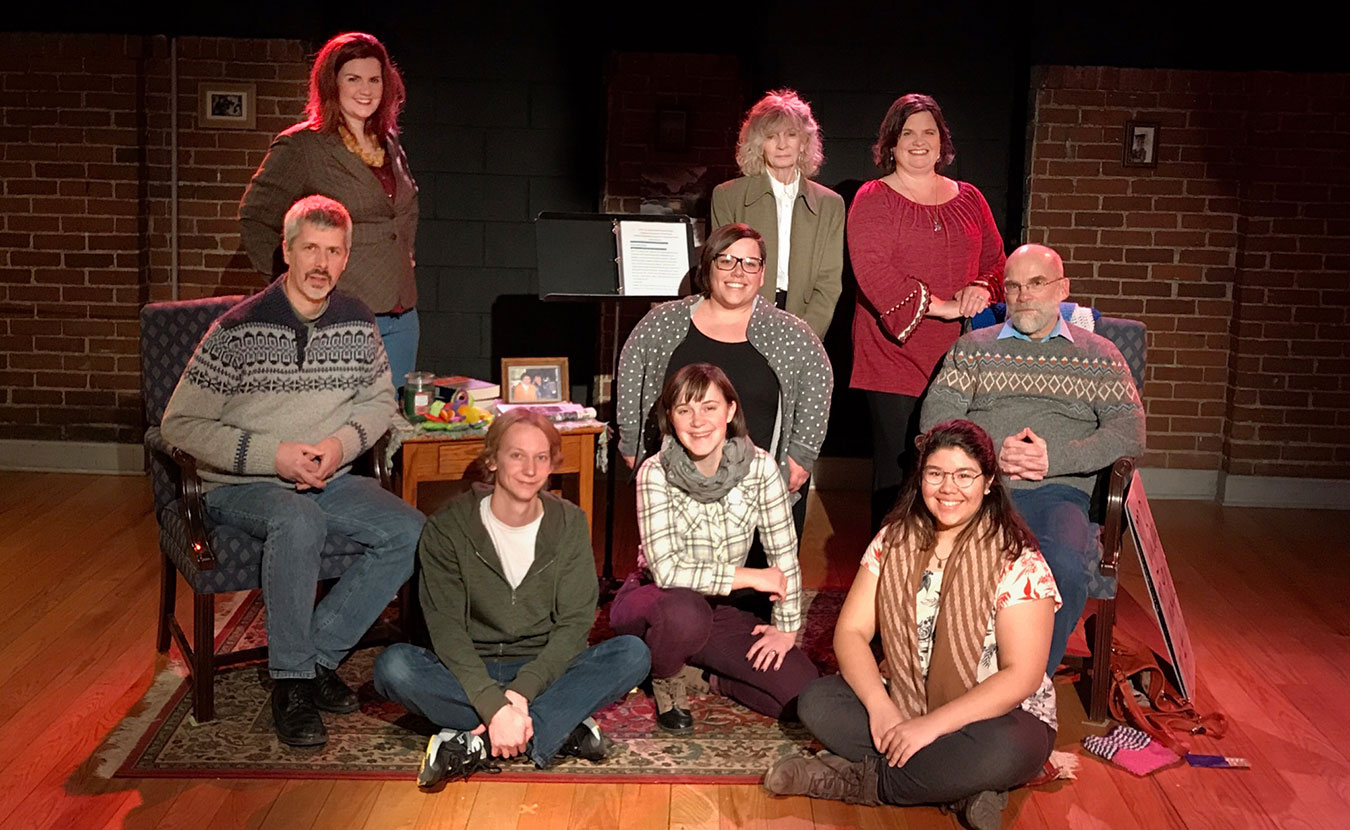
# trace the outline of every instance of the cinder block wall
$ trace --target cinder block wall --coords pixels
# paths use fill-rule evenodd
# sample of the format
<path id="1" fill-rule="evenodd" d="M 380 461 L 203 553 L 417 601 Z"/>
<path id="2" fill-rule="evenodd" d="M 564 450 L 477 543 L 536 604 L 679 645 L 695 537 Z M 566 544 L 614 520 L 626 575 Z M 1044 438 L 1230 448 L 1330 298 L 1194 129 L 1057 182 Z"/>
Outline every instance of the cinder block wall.
<path id="1" fill-rule="evenodd" d="M 1149 371 L 1144 394 L 1149 416 L 1149 466 L 1255 475 L 1350 478 L 1350 206 L 1350 119 L 1345 108 L 1350 76 L 1326 74 L 1238 73 L 1055 66 L 1037 72 L 1027 214 L 1028 240 L 1055 246 L 1065 257 L 1075 297 L 1110 314 L 1140 318 L 1149 326 Z M 1128 118 L 1161 122 L 1157 169 L 1122 167 L 1123 128 Z"/>

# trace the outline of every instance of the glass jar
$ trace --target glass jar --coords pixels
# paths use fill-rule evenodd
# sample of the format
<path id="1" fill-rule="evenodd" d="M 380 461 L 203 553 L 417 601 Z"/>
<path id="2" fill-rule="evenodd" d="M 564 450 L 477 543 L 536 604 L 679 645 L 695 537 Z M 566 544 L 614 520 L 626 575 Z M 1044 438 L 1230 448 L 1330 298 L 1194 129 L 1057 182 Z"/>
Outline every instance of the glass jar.
<path id="1" fill-rule="evenodd" d="M 428 409 L 435 397 L 434 375 L 430 372 L 414 371 L 406 374 L 403 392 L 403 413 L 410 422 L 418 422 L 424 420 Z"/>

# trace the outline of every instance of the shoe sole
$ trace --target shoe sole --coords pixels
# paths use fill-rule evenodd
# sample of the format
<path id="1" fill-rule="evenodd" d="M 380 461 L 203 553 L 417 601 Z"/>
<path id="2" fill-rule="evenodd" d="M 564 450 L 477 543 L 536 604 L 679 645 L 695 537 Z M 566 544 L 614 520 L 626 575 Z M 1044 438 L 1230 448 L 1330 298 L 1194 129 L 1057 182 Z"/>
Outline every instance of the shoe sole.
<path id="1" fill-rule="evenodd" d="M 280 742 L 290 747 L 301 748 L 321 746 L 326 744 L 329 739 L 327 735 L 319 736 L 312 738 L 288 738 L 283 736 L 278 733 L 277 737 Z"/>
<path id="2" fill-rule="evenodd" d="M 315 706 L 321 711 L 334 714 L 349 714 L 359 711 L 361 707 L 360 702 L 358 701 L 347 707 L 338 708 L 321 704 L 315 700 Z"/>

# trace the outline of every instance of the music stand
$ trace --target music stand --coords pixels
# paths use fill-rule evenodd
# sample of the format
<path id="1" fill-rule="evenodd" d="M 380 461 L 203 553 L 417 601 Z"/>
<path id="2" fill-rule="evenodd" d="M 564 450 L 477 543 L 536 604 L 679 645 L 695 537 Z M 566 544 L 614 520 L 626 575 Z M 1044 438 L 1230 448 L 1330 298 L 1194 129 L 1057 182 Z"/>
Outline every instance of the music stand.
<path id="1" fill-rule="evenodd" d="M 683 223 L 683 242 L 691 274 L 694 261 L 693 221 L 689 216 L 600 213 L 596 214 L 541 212 L 535 222 L 539 298 L 549 302 L 569 301 L 601 304 L 599 337 L 596 346 L 596 369 L 607 373 L 596 375 L 593 405 L 600 420 L 613 423 L 616 413 L 613 387 L 621 345 L 620 328 L 623 307 L 676 298 L 687 289 L 689 274 L 685 273 L 682 283 L 665 294 L 627 294 L 623 287 L 639 282 L 632 278 L 635 262 L 624 263 L 620 253 L 620 223 Z M 618 473 L 623 462 L 617 452 L 617 442 L 608 442 L 603 561 L 600 579 L 602 594 L 614 591 L 618 584 L 613 573 L 614 506 Z M 678 245 L 679 233 L 670 235 Z"/>

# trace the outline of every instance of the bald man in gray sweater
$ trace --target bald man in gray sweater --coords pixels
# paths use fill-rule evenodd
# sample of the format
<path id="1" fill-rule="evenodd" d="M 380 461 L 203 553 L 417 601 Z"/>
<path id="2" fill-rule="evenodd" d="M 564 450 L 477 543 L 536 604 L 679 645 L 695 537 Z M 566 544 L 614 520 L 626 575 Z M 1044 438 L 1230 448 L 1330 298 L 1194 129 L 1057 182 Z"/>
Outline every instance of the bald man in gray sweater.
<path id="1" fill-rule="evenodd" d="M 1038 245 L 1023 245 L 1007 259 L 1004 284 L 1008 303 L 1007 323 L 965 334 L 954 344 L 927 393 L 921 414 L 921 429 L 925 432 L 942 421 L 965 417 L 984 428 L 999 448 L 1000 469 L 1008 478 L 1014 503 L 1037 537 L 1064 601 L 1056 616 L 1047 673 L 1053 673 L 1063 656 L 1068 638 L 1085 607 L 1090 566 L 1096 559 L 1099 539 L 1087 513 L 1097 472 L 1121 457 L 1141 455 L 1145 445 L 1145 416 L 1127 364 L 1111 341 L 1065 321 L 1058 310 L 1070 291 L 1061 258 L 1053 249 Z"/>

